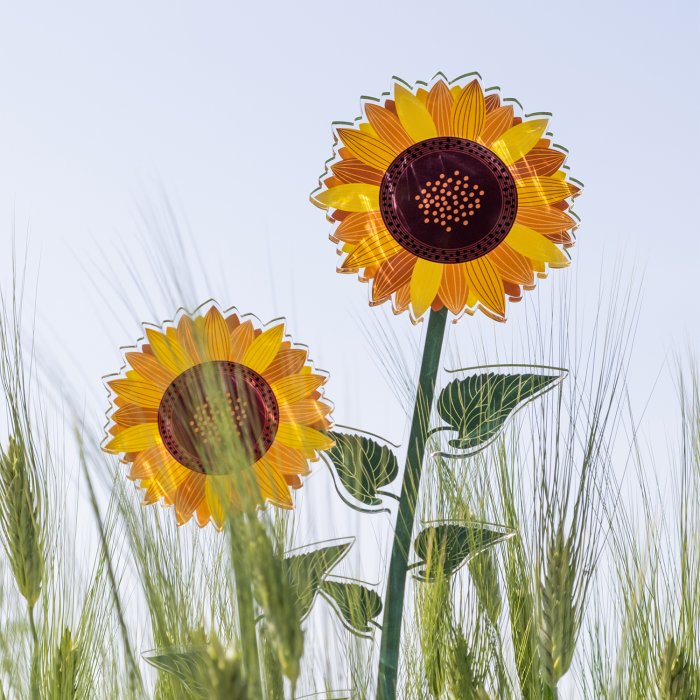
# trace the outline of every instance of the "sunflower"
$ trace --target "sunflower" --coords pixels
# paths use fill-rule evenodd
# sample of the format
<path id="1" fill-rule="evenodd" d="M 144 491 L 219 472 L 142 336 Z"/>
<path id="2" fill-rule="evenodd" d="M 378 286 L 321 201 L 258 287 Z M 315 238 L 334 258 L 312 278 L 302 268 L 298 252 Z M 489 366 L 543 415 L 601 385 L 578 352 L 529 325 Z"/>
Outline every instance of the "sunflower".
<path id="1" fill-rule="evenodd" d="M 502 100 L 497 89 L 483 90 L 478 75 L 466 76 L 449 84 L 440 73 L 430 85 L 422 83 L 413 88 L 397 80 L 383 100 L 363 99 L 364 115 L 355 126 L 334 124 L 335 154 L 311 199 L 336 225 L 330 239 L 339 244 L 340 272 L 357 273 L 362 281 L 371 281 L 371 304 L 380 304 L 392 298 L 395 314 L 409 309 L 415 321 L 431 308 L 436 311 L 445 307 L 457 316 L 479 309 L 496 320 L 506 320 L 506 299 L 520 300 L 523 289 L 533 289 L 536 278 L 546 276 L 548 269 L 568 266 L 569 258 L 563 249 L 573 246 L 572 233 L 578 222 L 568 213 L 569 201 L 580 189 L 568 179 L 563 165 L 566 155 L 546 134 L 548 119 L 542 116 L 517 117 L 513 101 Z"/>
<path id="2" fill-rule="evenodd" d="M 262 330 L 252 318 L 241 318 L 233 309 L 223 314 L 214 306 L 191 315 L 181 312 L 177 321 L 159 328 L 146 326 L 143 343 L 125 354 L 127 365 L 120 376 L 107 382 L 113 399 L 105 451 L 122 455 L 123 462 L 131 464 L 129 477 L 145 490 L 144 505 L 162 500 L 174 507 L 178 525 L 194 517 L 201 528 L 211 520 L 221 529 L 226 511 L 270 502 L 287 509 L 293 506 L 290 489 L 302 486 L 301 477 L 309 473 L 308 462 L 318 460 L 318 451 L 332 447 L 333 441 L 328 437 L 330 405 L 323 400 L 321 391 L 326 379 L 307 362 L 307 351 L 286 339 L 284 323 L 279 321 Z"/>

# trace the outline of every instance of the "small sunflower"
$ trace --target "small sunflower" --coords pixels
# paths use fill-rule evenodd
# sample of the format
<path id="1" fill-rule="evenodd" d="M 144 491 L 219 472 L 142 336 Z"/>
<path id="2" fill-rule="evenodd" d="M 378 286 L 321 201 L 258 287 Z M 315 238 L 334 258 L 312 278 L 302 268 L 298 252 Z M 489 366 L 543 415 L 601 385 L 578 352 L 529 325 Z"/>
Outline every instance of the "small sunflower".
<path id="1" fill-rule="evenodd" d="M 570 199 L 580 192 L 562 168 L 566 155 L 545 133 L 549 120 L 541 115 L 524 118 L 516 114 L 514 101 L 502 100 L 497 89 L 483 90 L 478 76 L 466 76 L 450 84 L 439 74 L 430 85 L 421 82 L 413 88 L 396 79 L 392 93 L 381 100 L 363 99 L 364 115 L 353 124 L 334 124 L 336 153 L 311 200 L 337 225 L 330 239 L 340 244 L 340 272 L 357 273 L 362 281 L 371 281 L 371 304 L 380 304 L 392 298 L 396 314 L 409 309 L 415 321 L 431 308 L 436 311 L 446 307 L 458 317 L 465 311 L 472 315 L 477 308 L 498 321 L 506 320 L 506 300 L 519 301 L 523 289 L 534 289 L 536 277 L 545 277 L 548 269 L 568 266 L 570 260 L 563 249 L 571 246 L 577 222 L 568 212 Z"/>
<path id="2" fill-rule="evenodd" d="M 105 451 L 119 455 L 131 465 L 129 477 L 145 490 L 144 505 L 162 501 L 174 506 L 178 525 L 194 517 L 201 528 L 211 520 L 221 529 L 227 508 L 241 509 L 243 503 L 261 505 L 267 501 L 287 509 L 293 506 L 290 489 L 302 486 L 301 477 L 309 473 L 308 462 L 318 460 L 318 451 L 329 448 L 334 442 L 327 436 L 331 406 L 322 399 L 322 387 L 327 377 L 314 370 L 307 360 L 307 350 L 286 340 L 284 322 L 278 321 L 263 329 L 251 318 L 241 318 L 233 309 L 223 314 L 213 305 L 205 312 L 181 313 L 178 320 L 159 328 L 146 326 L 144 343 L 125 354 L 127 365 L 120 376 L 107 382 L 113 399 Z"/>

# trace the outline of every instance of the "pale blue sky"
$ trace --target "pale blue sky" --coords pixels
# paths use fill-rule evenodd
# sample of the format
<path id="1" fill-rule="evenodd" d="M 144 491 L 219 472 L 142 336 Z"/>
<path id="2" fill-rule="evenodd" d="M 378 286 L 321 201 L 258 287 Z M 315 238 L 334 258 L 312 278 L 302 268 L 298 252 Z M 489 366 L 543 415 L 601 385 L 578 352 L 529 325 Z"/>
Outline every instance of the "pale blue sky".
<path id="1" fill-rule="evenodd" d="M 107 402 L 99 377 L 120 368 L 119 348 L 139 336 L 138 320 L 157 322 L 174 314 L 172 302 L 147 274 L 168 231 L 154 244 L 151 232 L 166 193 L 202 260 L 193 270 L 197 292 L 181 302 L 193 305 L 211 296 L 265 320 L 286 315 L 295 340 L 308 344 L 318 365 L 332 373 L 327 395 L 335 402 L 337 419 L 402 441 L 405 423 L 399 404 L 371 356 L 363 328 L 382 318 L 408 345 L 418 342 L 423 329 L 410 327 L 407 317 L 389 318 L 367 306 L 367 287 L 335 273 L 336 257 L 324 215 L 307 202 L 331 150 L 331 121 L 357 117 L 362 94 L 377 95 L 390 88 L 392 74 L 410 81 L 428 79 L 439 69 L 451 77 L 473 70 L 523 104 L 526 112 L 551 111 L 555 141 L 569 148 L 571 173 L 586 186 L 575 207 L 582 221 L 570 271 L 556 271 L 519 305 L 512 306 L 504 328 L 484 318 L 464 319 L 454 334 L 463 358 L 482 333 L 497 346 L 510 348 L 523 331 L 525 308 L 548 296 L 562 274 L 577 280 L 582 314 L 597 299 L 601 273 L 609 285 L 643 279 L 641 314 L 631 370 L 633 400 L 640 412 L 668 358 L 700 347 L 697 279 L 700 242 L 698 226 L 699 6 L 697 2 L 482 2 L 398 3 L 360 0 L 350 3 L 119 2 L 4 3 L 0 12 L 0 266 L 3 286 L 9 282 L 6 249 L 13 227 L 21 241 L 29 231 L 31 261 L 41 261 L 37 328 L 41 355 L 57 352 L 59 372 L 87 401 L 97 422 Z M 676 404 L 670 372 L 665 372 L 648 408 L 645 439 L 664 451 Z M 183 270 L 192 265 L 174 249 L 169 254 Z M 150 238 L 151 260 L 144 260 L 144 240 Z"/>

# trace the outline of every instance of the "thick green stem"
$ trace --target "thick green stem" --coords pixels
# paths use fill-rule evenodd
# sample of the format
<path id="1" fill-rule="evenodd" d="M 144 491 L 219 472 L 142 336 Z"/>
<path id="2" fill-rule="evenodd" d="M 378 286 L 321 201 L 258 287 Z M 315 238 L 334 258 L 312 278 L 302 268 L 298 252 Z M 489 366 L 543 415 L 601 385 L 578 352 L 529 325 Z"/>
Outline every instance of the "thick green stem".
<path id="1" fill-rule="evenodd" d="M 422 469 L 437 375 L 445 332 L 447 309 L 437 312 L 431 312 L 425 339 L 417 392 L 409 438 L 406 461 L 390 562 L 388 583 L 385 597 L 378 681 L 378 700 L 395 700 L 396 692 L 407 567 Z"/>
<path id="2" fill-rule="evenodd" d="M 232 534 L 232 555 L 240 633 L 240 640 L 249 696 L 253 698 L 262 697 L 260 669 L 255 615 L 253 598 L 250 580 L 246 574 L 247 563 L 245 553 Z"/>

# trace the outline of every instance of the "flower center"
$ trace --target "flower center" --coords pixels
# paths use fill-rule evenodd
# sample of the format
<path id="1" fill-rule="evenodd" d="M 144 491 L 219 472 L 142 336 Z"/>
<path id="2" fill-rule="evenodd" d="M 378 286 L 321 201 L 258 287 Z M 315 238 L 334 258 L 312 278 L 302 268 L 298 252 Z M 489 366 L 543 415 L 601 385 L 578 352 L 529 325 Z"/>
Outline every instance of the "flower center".
<path id="1" fill-rule="evenodd" d="M 246 466 L 254 463 L 264 455 L 273 443 L 279 422 L 279 409 L 274 393 L 267 382 L 253 370 L 237 363 L 225 361 L 213 361 L 197 365 L 180 374 L 167 388 L 158 409 L 158 427 L 166 449 L 182 465 L 196 472 L 206 474 L 219 474 L 233 471 L 237 465 Z"/>
<path id="2" fill-rule="evenodd" d="M 418 257 L 440 263 L 457 263 L 477 259 L 500 245 L 512 227 L 517 211 L 517 194 L 514 180 L 507 167 L 492 151 L 470 140 L 453 137 L 440 137 L 422 141 L 411 146 L 396 157 L 387 170 L 381 184 L 380 205 L 383 220 L 394 239 L 403 247 Z"/>

